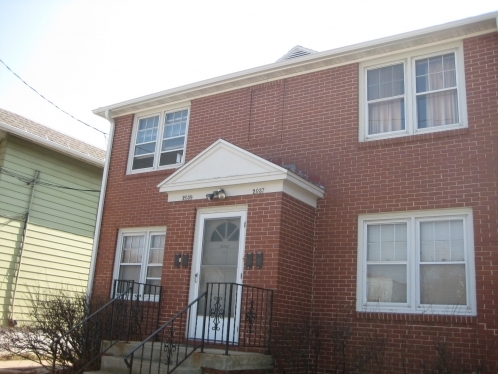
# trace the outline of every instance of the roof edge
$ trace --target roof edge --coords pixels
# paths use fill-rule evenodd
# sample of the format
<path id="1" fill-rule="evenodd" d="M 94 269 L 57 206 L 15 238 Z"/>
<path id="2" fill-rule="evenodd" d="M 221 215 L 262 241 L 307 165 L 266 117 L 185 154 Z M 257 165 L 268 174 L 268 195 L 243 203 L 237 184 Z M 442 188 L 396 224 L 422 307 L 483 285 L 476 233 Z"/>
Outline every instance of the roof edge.
<path id="1" fill-rule="evenodd" d="M 14 126 L 12 126 L 1 121 L 0 122 L 0 128 L 8 133 L 18 136 L 22 138 L 33 142 L 40 145 L 51 149 L 57 152 L 65 154 L 71 157 L 98 167 L 103 168 L 104 166 L 104 161 L 74 150 L 49 140 L 22 130 Z"/>
<path id="2" fill-rule="evenodd" d="M 253 76 L 263 75 L 272 71 L 277 71 L 292 67 L 303 66 L 343 54 L 357 52 L 390 43 L 398 42 L 411 39 L 447 31 L 447 30 L 466 26 L 485 21 L 493 20 L 495 25 L 494 29 L 490 29 L 487 33 L 498 30 L 497 21 L 498 15 L 498 11 L 488 13 L 412 31 L 341 47 L 322 52 L 318 52 L 295 59 L 286 60 L 216 77 L 173 88 L 102 107 L 92 110 L 94 114 L 104 117 L 104 113 L 108 110 L 124 109 L 140 103 L 142 104 L 165 97 L 182 94 L 202 89 L 219 84 L 233 82 L 241 81 Z M 308 70 L 303 69 L 302 75 L 308 73 Z M 239 86 L 234 86 L 233 89 L 239 88 Z M 466 36 L 462 34 L 462 38 Z"/>

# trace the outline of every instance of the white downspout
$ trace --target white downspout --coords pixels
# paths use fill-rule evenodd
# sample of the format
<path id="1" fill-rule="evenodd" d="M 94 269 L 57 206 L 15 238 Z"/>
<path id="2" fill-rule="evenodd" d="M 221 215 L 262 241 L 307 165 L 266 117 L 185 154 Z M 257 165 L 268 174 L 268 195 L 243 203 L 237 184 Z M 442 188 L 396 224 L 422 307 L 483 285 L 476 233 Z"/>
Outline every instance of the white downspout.
<path id="1" fill-rule="evenodd" d="M 92 254 L 89 272 L 87 294 L 88 298 L 90 298 L 92 294 L 95 271 L 98 251 L 101 226 L 107 183 L 110 164 L 111 153 L 113 142 L 115 124 L 110 115 L 108 108 L 105 112 L 105 118 L 109 121 L 110 125 L 108 142 L 103 174 L 100 193 L 94 237 L 92 249 Z"/>

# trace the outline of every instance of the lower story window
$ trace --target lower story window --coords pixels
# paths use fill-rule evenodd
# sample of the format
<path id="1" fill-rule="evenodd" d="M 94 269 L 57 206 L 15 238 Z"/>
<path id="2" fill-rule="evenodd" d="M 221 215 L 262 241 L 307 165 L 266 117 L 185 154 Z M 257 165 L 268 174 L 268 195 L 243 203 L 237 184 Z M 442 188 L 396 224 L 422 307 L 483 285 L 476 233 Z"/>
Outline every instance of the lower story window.
<path id="1" fill-rule="evenodd" d="M 359 216 L 357 311 L 373 311 L 472 315 L 476 314 L 475 274 L 473 242 L 472 209 L 453 209 L 442 211 L 426 211 Z"/>
<path id="2" fill-rule="evenodd" d="M 134 291 L 146 294 L 158 294 L 158 289 L 154 286 L 160 286 L 165 242 L 166 228 L 138 228 L 136 229 L 126 229 L 120 230 L 116 255 L 116 261 L 114 273 L 114 279 L 122 281 L 133 281 L 142 285 L 137 287 Z"/>

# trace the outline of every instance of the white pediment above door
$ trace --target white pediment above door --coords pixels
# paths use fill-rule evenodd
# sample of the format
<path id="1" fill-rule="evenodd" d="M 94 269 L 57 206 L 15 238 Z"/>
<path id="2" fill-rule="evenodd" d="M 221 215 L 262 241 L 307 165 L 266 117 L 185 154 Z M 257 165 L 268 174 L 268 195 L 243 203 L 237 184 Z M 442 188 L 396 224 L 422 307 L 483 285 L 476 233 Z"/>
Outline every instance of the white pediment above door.
<path id="1" fill-rule="evenodd" d="M 215 190 L 220 188 L 224 189 L 227 197 L 275 192 L 284 192 L 314 207 L 318 198 L 323 198 L 324 190 L 308 181 L 285 169 L 230 143 L 220 138 L 214 143 L 158 185 L 159 191 L 168 193 L 168 201 L 174 201 L 206 199 L 206 194 L 211 193 Z"/>

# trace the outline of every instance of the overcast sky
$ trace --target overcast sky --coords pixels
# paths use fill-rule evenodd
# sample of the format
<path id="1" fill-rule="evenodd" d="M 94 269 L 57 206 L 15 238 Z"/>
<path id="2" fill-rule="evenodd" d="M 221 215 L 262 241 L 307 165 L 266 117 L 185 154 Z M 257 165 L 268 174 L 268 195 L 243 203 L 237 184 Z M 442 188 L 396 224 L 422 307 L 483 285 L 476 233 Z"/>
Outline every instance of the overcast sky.
<path id="1" fill-rule="evenodd" d="M 290 1 L 257 0 L 203 1 L 49 0 L 0 0 L 0 59 L 41 94 L 77 118 L 106 132 L 110 129 L 107 121 L 92 114 L 93 109 L 171 88 L 275 62 L 296 45 L 322 51 L 427 27 L 498 10 L 497 0 L 450 1 L 446 0 L 346 1 Z M 0 63 L 0 107 L 16 113 L 100 147 L 105 148 L 104 136 L 63 114 L 36 94 Z"/>

